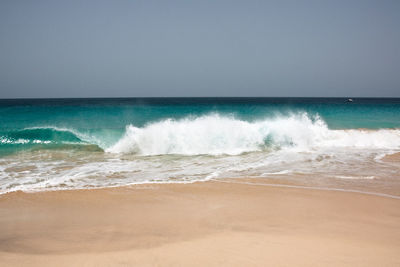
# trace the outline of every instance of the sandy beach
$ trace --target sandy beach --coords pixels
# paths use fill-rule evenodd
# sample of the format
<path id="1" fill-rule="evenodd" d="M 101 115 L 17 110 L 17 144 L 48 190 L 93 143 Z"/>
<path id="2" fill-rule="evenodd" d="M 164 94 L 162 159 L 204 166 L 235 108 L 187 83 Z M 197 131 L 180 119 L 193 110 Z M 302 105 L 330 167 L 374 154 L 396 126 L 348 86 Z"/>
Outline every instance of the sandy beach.
<path id="1" fill-rule="evenodd" d="M 50 1 L 0 1 L 0 267 L 112 267 L 116 266 L 161 267 L 293 267 L 400 267 L 400 1 Z"/>
<path id="2" fill-rule="evenodd" d="M 60 191 L 36 193 L 11 193 L 0 196 L 0 266 L 7 266 L 400 266 L 400 200 L 356 193 L 261 186 L 239 183 L 245 180 L 238 180 L 239 184 L 214 181 L 188 184 L 139 185 L 128 187 L 92 190 Z"/>

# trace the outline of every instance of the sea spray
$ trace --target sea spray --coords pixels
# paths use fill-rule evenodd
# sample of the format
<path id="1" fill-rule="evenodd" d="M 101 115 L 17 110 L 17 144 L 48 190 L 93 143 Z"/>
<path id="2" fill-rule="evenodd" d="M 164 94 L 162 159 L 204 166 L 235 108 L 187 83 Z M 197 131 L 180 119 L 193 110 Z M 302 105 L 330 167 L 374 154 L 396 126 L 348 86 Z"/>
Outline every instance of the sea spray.
<path id="1" fill-rule="evenodd" d="M 250 122 L 237 119 L 232 116 L 222 116 L 218 114 L 214 114 L 193 118 L 189 117 L 179 120 L 169 119 L 146 125 L 142 128 L 131 125 L 127 126 L 125 134 L 116 144 L 106 149 L 107 152 L 116 153 L 129 153 L 143 155 L 182 154 L 183 155 L 196 155 L 200 154 L 219 155 L 223 154 L 236 155 L 247 152 L 264 151 L 262 150 L 289 148 L 299 151 L 306 151 L 313 149 L 332 147 L 343 147 L 400 149 L 400 130 L 394 129 L 384 129 L 372 131 L 366 130 L 330 130 L 325 122 L 318 116 L 311 117 L 306 113 L 301 113 Z"/>
<path id="2" fill-rule="evenodd" d="M 304 112 L 295 114 L 283 115 L 250 121 L 239 119 L 232 115 L 228 116 L 215 113 L 196 117 L 190 116 L 180 119 L 167 119 L 147 124 L 142 127 L 137 127 L 131 124 L 126 126 L 124 134 L 104 130 L 93 133 L 85 133 L 76 129 L 70 129 L 51 126 L 24 128 L 3 133 L 0 137 L 0 146 L 10 146 L 30 148 L 37 146 L 41 148 L 66 148 L 68 144 L 75 149 L 81 145 L 83 149 L 89 145 L 97 146 L 101 150 L 111 153 L 135 154 L 144 156 L 169 154 L 190 155 L 238 155 L 243 153 L 261 151 L 269 151 L 283 149 L 290 149 L 298 151 L 308 151 L 313 149 L 341 147 L 374 149 L 400 149 L 400 129 L 381 129 L 377 130 L 359 129 L 331 130 L 320 116 L 316 115 L 312 116 Z"/>

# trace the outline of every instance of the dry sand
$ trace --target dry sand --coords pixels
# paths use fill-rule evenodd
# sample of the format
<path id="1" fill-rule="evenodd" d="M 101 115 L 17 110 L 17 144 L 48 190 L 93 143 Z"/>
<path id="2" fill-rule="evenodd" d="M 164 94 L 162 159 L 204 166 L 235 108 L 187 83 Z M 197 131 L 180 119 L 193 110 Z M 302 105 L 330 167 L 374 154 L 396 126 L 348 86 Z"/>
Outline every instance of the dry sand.
<path id="1" fill-rule="evenodd" d="M 5 266 L 400 266 L 400 200 L 355 193 L 323 191 L 289 188 L 280 188 L 233 183 L 222 183 L 213 181 L 191 184 L 146 185 L 109 189 L 49 192 L 43 193 L 12 193 L 0 196 L 0 265 Z"/>

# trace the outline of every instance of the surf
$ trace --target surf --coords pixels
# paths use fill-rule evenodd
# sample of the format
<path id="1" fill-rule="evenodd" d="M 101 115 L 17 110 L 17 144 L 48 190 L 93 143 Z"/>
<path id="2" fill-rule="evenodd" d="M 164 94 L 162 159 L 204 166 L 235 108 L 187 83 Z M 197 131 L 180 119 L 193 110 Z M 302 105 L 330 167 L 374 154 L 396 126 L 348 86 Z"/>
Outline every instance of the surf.
<path id="1" fill-rule="evenodd" d="M 305 112 L 286 116 L 279 116 L 253 121 L 247 121 L 238 119 L 233 116 L 224 116 L 217 114 L 212 114 L 196 117 L 188 117 L 178 120 L 168 119 L 148 124 L 143 127 L 137 127 L 131 124 L 127 126 L 123 137 L 104 151 L 111 153 L 124 153 L 142 155 L 161 155 L 165 154 L 198 155 L 204 154 L 213 155 L 237 155 L 248 152 L 288 149 L 299 151 L 306 151 L 324 148 L 346 148 L 385 149 L 400 149 L 400 130 L 396 129 L 365 130 L 361 129 L 341 130 L 331 130 L 323 119 L 317 115 L 311 116 Z"/>

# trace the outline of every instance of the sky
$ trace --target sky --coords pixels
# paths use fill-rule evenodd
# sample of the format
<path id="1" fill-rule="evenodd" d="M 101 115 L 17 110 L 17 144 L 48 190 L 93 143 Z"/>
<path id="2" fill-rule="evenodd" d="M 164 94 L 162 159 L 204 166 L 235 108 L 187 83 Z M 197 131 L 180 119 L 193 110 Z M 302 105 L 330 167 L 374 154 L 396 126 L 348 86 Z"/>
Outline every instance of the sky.
<path id="1" fill-rule="evenodd" d="M 0 98 L 106 97 L 195 97 L 200 96 L 325 97 L 400 97 L 400 1 L 370 0 L 296 1 L 234 1 L 205 0 L 197 1 L 157 1 L 99 0 L 87 1 L 1 0 L 0 5 Z"/>

